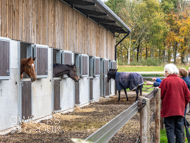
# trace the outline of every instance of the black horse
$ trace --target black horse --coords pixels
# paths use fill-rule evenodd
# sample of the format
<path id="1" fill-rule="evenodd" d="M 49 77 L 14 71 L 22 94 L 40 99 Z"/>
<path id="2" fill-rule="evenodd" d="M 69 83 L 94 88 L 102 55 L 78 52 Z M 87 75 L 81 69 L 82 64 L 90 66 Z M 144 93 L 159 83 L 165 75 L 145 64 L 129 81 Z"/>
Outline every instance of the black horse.
<path id="1" fill-rule="evenodd" d="M 136 91 L 136 100 L 138 100 L 138 94 L 140 89 L 140 95 L 142 95 L 142 89 L 143 85 L 144 81 L 143 83 L 143 78 L 140 74 L 136 73 L 123 73 L 117 72 L 117 69 L 110 69 L 107 74 L 107 81 L 108 83 L 111 78 L 115 80 L 116 81 L 116 85 L 118 92 L 119 95 L 118 100 L 119 102 L 120 98 L 120 91 L 123 89 L 125 93 L 127 101 L 128 101 L 128 98 L 126 90 L 128 87 L 131 90 Z"/>
<path id="2" fill-rule="evenodd" d="M 71 78 L 76 82 L 80 81 L 79 80 L 78 75 L 77 77 L 76 69 L 75 65 L 71 65 L 57 64 L 53 64 L 53 76 L 56 77 L 62 76 L 63 74 L 67 74 L 67 76 Z"/>

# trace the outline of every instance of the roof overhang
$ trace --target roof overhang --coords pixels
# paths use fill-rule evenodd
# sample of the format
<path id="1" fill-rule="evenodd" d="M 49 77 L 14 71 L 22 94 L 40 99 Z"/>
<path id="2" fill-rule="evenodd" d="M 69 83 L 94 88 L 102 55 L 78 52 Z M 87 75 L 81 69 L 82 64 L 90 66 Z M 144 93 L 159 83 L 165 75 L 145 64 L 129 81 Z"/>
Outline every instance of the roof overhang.
<path id="1" fill-rule="evenodd" d="M 108 7 L 100 0 L 60 0 L 65 3 L 67 3 L 66 4 L 80 12 L 86 16 L 87 16 L 87 18 L 91 19 L 97 23 L 97 24 L 102 26 L 108 30 L 115 34 L 116 33 L 128 33 L 128 35 L 131 31 L 130 29 L 117 15 Z"/>

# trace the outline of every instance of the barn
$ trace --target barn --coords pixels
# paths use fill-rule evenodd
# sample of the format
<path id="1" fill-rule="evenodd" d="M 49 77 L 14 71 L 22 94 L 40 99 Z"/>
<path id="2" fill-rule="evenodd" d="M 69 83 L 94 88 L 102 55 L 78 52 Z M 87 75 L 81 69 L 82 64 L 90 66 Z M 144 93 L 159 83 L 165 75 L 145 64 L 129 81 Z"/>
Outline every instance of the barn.
<path id="1" fill-rule="evenodd" d="M 12 0 L 0 0 L 1 9 L 0 10 L 0 131 L 2 131 L 18 125 L 22 122 L 26 122 L 35 119 L 39 119 L 43 117 L 50 116 L 56 112 L 73 110 L 75 106 L 83 106 L 93 101 L 98 101 L 101 96 L 108 96 L 115 93 L 115 82 L 106 83 L 106 75 L 109 68 L 116 68 L 116 64 L 115 55 L 117 46 L 122 40 L 116 43 L 116 36 L 119 34 L 125 34 L 124 39 L 131 31 L 125 23 L 100 0 Z M 66 75 L 59 77 L 53 77 L 53 63 L 67 64 L 71 65 L 75 64 L 77 69 L 77 74 L 80 78 L 79 82 L 75 82 Z M 36 81 L 32 82 L 30 78 L 26 75 L 20 80 L 20 60 L 29 57 L 36 57 L 35 63 Z"/>

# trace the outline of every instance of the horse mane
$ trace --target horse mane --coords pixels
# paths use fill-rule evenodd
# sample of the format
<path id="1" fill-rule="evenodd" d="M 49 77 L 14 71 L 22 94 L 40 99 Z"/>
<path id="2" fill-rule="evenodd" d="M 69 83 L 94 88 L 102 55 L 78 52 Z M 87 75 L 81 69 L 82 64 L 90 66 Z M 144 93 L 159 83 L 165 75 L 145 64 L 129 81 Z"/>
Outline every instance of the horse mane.
<path id="1" fill-rule="evenodd" d="M 24 72 L 23 69 L 28 60 L 26 57 L 25 59 L 21 59 L 20 62 L 21 63 L 20 68 L 20 75 Z"/>
<path id="2" fill-rule="evenodd" d="M 52 65 L 54 66 L 52 67 L 57 67 L 58 65 L 62 65 L 57 63 Z"/>
<path id="3" fill-rule="evenodd" d="M 75 65 L 63 64 L 62 64 L 57 63 L 53 64 L 53 68 L 54 67 L 61 65 L 64 65 L 69 67 L 73 67 Z"/>
<path id="4" fill-rule="evenodd" d="M 65 64 L 69 67 L 73 67 L 75 65 L 71 65 Z"/>

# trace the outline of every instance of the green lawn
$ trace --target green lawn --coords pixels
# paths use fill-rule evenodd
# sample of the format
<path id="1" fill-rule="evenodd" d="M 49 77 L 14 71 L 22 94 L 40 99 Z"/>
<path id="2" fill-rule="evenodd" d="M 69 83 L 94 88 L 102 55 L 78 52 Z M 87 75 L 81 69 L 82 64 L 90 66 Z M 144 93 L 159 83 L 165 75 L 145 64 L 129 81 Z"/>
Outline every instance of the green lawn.
<path id="1" fill-rule="evenodd" d="M 164 70 L 164 66 L 118 66 L 118 72 L 145 72 L 148 71 L 146 72 L 154 71 L 163 72 Z M 190 68 L 187 66 L 177 66 L 178 68 L 182 68 L 182 67 L 186 69 Z"/>
<path id="2" fill-rule="evenodd" d="M 136 72 L 139 71 L 137 72 L 146 71 L 163 71 L 164 69 L 164 67 L 162 66 L 119 66 L 118 68 L 118 72 Z"/>
<path id="3" fill-rule="evenodd" d="M 146 85 L 146 82 L 144 82 L 143 89 L 142 90 L 143 90 L 143 93 L 146 92 L 150 93 L 153 90 L 153 88 L 149 88 L 149 87 L 152 87 L 152 85 Z M 125 90 L 130 91 L 129 87 L 128 89 Z M 147 89 L 148 87 L 149 89 Z M 145 91 L 145 90 L 147 90 Z"/>
<path id="4" fill-rule="evenodd" d="M 160 143 L 167 143 L 167 139 L 166 130 L 160 130 Z"/>
<path id="5" fill-rule="evenodd" d="M 167 143 L 167 139 L 166 130 L 160 130 L 160 143 Z M 185 143 L 188 143 L 187 138 L 185 139 Z"/>

